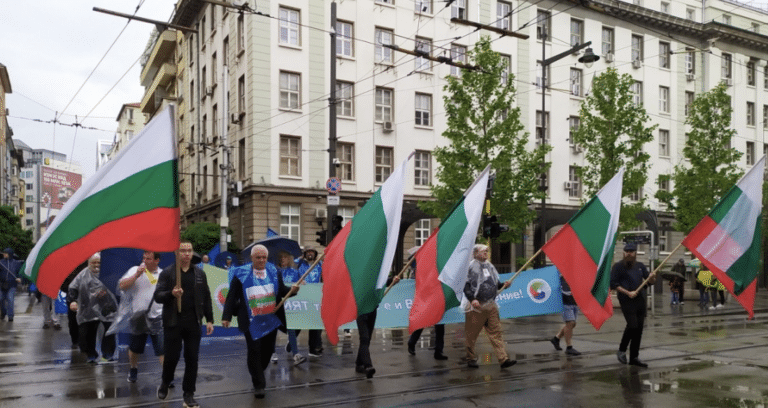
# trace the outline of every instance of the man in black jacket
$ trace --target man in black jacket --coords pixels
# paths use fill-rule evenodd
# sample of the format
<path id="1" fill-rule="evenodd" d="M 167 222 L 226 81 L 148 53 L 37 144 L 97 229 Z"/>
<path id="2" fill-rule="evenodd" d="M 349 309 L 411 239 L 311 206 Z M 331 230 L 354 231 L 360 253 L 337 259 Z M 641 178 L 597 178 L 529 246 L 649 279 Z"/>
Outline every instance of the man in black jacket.
<path id="1" fill-rule="evenodd" d="M 193 248 L 191 242 L 181 240 L 177 261 L 181 270 L 181 280 L 178 286 L 176 280 L 176 264 L 169 266 L 160 273 L 154 295 L 154 301 L 164 305 L 162 314 L 164 330 L 165 358 L 163 364 L 162 378 L 157 393 L 159 399 L 165 399 L 181 353 L 182 343 L 184 347 L 185 371 L 182 384 L 184 407 L 199 407 L 194 398 L 195 386 L 198 368 L 198 358 L 201 336 L 200 325 L 204 316 L 206 320 L 206 335 L 213 334 L 213 317 L 211 297 L 205 273 L 191 263 Z M 181 299 L 181 313 L 177 304 L 177 299 Z"/>

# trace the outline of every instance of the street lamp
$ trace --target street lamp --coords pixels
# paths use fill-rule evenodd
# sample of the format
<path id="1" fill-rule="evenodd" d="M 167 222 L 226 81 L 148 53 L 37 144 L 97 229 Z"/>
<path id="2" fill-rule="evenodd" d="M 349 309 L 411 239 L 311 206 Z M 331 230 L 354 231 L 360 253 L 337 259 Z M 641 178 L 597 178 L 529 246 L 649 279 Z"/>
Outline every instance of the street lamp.
<path id="1" fill-rule="evenodd" d="M 587 68 L 590 68 L 594 62 L 599 60 L 599 56 L 594 54 L 591 48 L 587 48 L 591 45 L 591 41 L 581 44 L 576 45 L 570 49 L 547 59 L 546 56 L 546 29 L 542 29 L 542 58 L 541 62 L 542 76 L 541 89 L 542 93 L 541 106 L 541 143 L 543 147 L 547 142 L 546 135 L 547 129 L 546 105 L 547 67 L 553 63 L 562 59 L 582 49 L 586 48 L 585 54 L 577 60 L 581 63 L 584 63 Z M 546 242 L 546 192 L 548 187 L 547 182 L 547 176 L 544 170 L 547 159 L 543 159 L 540 188 L 543 193 L 541 201 L 540 224 L 539 223 L 540 230 L 541 248 Z M 541 268 L 545 265 L 546 255 L 542 252 L 538 262 Z"/>

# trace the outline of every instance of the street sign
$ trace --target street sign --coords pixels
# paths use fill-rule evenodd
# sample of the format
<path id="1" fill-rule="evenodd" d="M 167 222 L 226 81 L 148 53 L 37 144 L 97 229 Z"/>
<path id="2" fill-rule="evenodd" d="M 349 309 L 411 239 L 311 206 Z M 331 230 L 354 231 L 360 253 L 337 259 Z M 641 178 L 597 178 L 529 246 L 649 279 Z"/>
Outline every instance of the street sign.
<path id="1" fill-rule="evenodd" d="M 327 205 L 336 206 L 338 206 L 340 203 L 340 197 L 335 195 L 331 195 L 327 196 Z"/>
<path id="2" fill-rule="evenodd" d="M 327 180 L 326 184 L 326 188 L 329 193 L 334 194 L 335 194 L 341 191 L 341 180 L 336 177 L 332 177 Z"/>
<path id="3" fill-rule="evenodd" d="M 648 235 L 625 235 L 623 238 L 623 242 L 627 243 L 644 244 L 650 244 L 651 242 L 651 237 Z"/>

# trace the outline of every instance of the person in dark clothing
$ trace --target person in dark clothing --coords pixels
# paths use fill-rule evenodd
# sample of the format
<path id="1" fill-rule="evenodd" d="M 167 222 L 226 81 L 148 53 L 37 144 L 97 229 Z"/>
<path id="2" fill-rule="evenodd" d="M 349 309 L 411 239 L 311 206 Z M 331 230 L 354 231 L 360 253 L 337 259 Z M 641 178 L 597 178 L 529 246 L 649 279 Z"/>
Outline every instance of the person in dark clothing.
<path id="1" fill-rule="evenodd" d="M 684 261 L 682 258 L 672 267 L 672 271 L 680 273 L 686 279 L 686 271 L 687 269 Z M 679 294 L 678 298 L 679 304 L 684 304 L 684 300 L 685 284 L 681 278 L 681 283 L 679 286 Z"/>
<path id="2" fill-rule="evenodd" d="M 566 355 L 577 356 L 581 353 L 572 347 L 572 340 L 573 330 L 576 325 L 576 320 L 579 309 L 568 284 L 561 274 L 560 278 L 563 309 L 562 315 L 564 323 L 559 331 L 550 341 L 557 351 L 561 350 L 560 339 L 565 337 L 566 343 Z"/>
<path id="3" fill-rule="evenodd" d="M 199 406 L 194 399 L 195 385 L 197 376 L 199 349 L 201 338 L 200 327 L 204 316 L 206 320 L 206 335 L 213 334 L 213 316 L 211 296 L 205 273 L 192 264 L 193 249 L 192 242 L 181 240 L 177 261 L 181 270 L 181 278 L 179 283 L 176 282 L 176 265 L 174 264 L 166 268 L 160 273 L 154 294 L 154 301 L 163 305 L 162 318 L 163 322 L 165 354 L 161 383 L 157 391 L 158 398 L 163 400 L 167 397 L 169 385 L 172 381 L 176 367 L 181 356 L 182 344 L 184 349 L 185 370 L 182 385 L 184 407 L 195 407 Z M 178 308 L 177 299 L 181 299 L 181 313 Z"/>
<path id="4" fill-rule="evenodd" d="M 18 277 L 21 266 L 21 262 L 13 258 L 14 252 L 12 248 L 4 248 L 0 262 L 0 320 L 4 319 L 7 315 L 9 323 L 14 321 L 14 303 L 17 286 L 22 280 Z"/>
<path id="5" fill-rule="evenodd" d="M 375 309 L 371 312 L 362 314 L 357 317 L 356 322 L 358 328 L 359 344 L 356 360 L 356 372 L 365 374 L 367 378 L 372 378 L 376 371 L 373 366 L 370 351 L 370 344 L 374 331 L 377 314 L 377 310 Z M 388 279 L 385 286 L 399 282 L 400 278 L 396 276 Z"/>
<path id="6" fill-rule="evenodd" d="M 437 360 L 446 360 L 449 358 L 443 354 L 444 346 L 444 340 L 445 326 L 442 324 L 436 324 L 434 327 L 435 337 L 434 358 Z M 410 355 L 415 355 L 415 347 L 423 332 L 423 328 L 414 331 L 409 338 L 407 345 L 407 350 Z M 414 273 L 410 278 L 415 279 L 415 274 L 417 271 L 417 266 L 415 261 L 413 261 L 412 265 Z"/>
<path id="7" fill-rule="evenodd" d="M 67 306 L 67 311 L 68 327 L 73 349 L 79 348 L 79 330 L 76 317 L 78 312 L 72 310 Z M 72 281 L 77 275 L 88 263 L 84 263 L 69 274 L 62 284 L 60 288 L 66 295 L 66 304 L 69 305 L 74 300 L 70 298 L 68 291 L 69 286 Z"/>
<path id="8" fill-rule="evenodd" d="M 616 289 L 622 312 L 626 321 L 626 325 L 617 354 L 618 361 L 623 364 L 627 364 L 626 350 L 629 345 L 630 357 L 628 363 L 641 367 L 648 366 L 638 358 L 646 310 L 646 294 L 644 288 L 638 291 L 639 287 L 646 278 L 651 285 L 655 282 L 656 278 L 655 274 L 651 275 L 644 264 L 636 260 L 637 245 L 633 243 L 627 243 L 624 248 L 624 259 L 613 265 L 611 272 L 610 288 Z"/>

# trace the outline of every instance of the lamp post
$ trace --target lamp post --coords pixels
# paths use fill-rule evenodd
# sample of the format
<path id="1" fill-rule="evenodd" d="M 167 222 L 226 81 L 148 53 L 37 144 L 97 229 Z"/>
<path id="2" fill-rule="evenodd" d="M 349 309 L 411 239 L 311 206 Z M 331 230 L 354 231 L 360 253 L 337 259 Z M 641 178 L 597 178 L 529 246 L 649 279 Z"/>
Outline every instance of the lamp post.
<path id="1" fill-rule="evenodd" d="M 600 57 L 594 54 L 591 48 L 587 48 L 591 45 L 591 41 L 577 45 L 562 53 L 546 58 L 546 27 L 542 31 L 542 58 L 541 63 L 542 75 L 541 90 L 542 94 L 541 103 L 541 145 L 546 145 L 547 141 L 546 134 L 547 130 L 546 101 L 547 73 L 547 67 L 553 63 L 562 59 L 582 49 L 586 48 L 585 54 L 577 60 L 589 69 L 595 61 L 599 60 Z M 546 207 L 547 175 L 544 170 L 546 163 L 546 158 L 542 164 L 542 172 L 540 178 L 540 188 L 543 193 L 541 201 L 539 229 L 540 227 L 540 244 L 542 248 L 546 241 Z M 542 252 L 537 263 L 539 267 L 543 267 L 545 264 L 546 255 Z"/>

